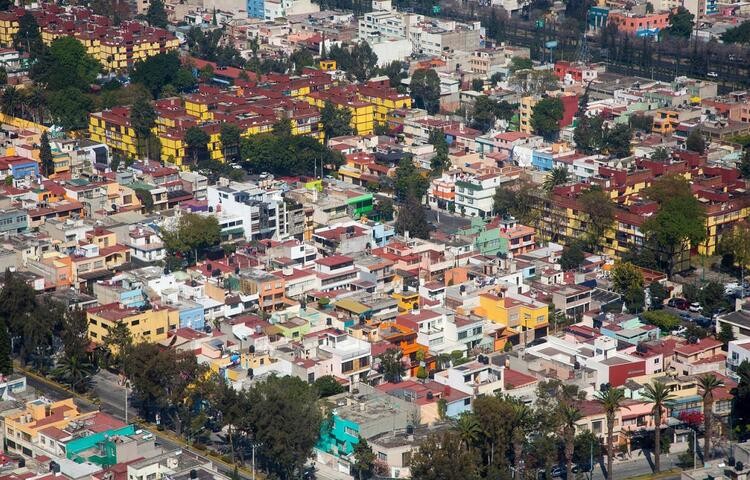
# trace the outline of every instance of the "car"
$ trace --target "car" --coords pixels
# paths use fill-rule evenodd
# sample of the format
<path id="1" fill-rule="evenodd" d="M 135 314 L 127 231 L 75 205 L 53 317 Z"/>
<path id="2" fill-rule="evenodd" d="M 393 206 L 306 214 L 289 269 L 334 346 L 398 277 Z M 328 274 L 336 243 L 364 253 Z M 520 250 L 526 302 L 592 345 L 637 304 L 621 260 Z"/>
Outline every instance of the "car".
<path id="1" fill-rule="evenodd" d="M 553 478 L 563 478 L 567 475 L 566 468 L 561 465 L 557 465 L 553 467 L 552 468 L 550 472 Z"/>
<path id="2" fill-rule="evenodd" d="M 690 304 L 689 309 L 692 312 L 701 312 L 703 309 L 699 302 L 694 302 Z"/>
<path id="3" fill-rule="evenodd" d="M 719 76 L 717 72 L 711 71 L 707 73 L 707 76 L 713 78 L 717 78 Z"/>
<path id="4" fill-rule="evenodd" d="M 692 316 L 690 313 L 686 312 L 681 312 L 679 315 L 680 318 L 684 320 L 692 320 Z"/>
<path id="5" fill-rule="evenodd" d="M 671 331 L 671 335 L 676 336 L 680 336 L 684 334 L 687 330 L 687 328 L 683 326 L 679 328 Z"/>
<path id="6" fill-rule="evenodd" d="M 682 298 L 671 298 L 668 302 L 667 306 L 674 308 L 680 309 L 681 310 L 685 310 L 689 307 L 688 301 Z"/>

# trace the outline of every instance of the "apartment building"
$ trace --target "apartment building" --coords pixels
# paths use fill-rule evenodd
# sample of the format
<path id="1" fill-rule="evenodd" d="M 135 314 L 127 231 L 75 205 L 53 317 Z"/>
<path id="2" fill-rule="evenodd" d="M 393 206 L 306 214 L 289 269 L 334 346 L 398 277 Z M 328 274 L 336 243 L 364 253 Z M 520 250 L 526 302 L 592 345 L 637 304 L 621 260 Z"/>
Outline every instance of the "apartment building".
<path id="1" fill-rule="evenodd" d="M 178 327 L 180 322 L 178 310 L 172 308 L 162 307 L 157 304 L 145 309 L 128 307 L 118 303 L 113 303 L 87 309 L 88 327 L 88 335 L 92 342 L 101 344 L 111 328 L 116 324 L 120 323 L 126 325 L 135 342 L 159 342 L 167 338 L 168 333 Z"/>
<path id="2" fill-rule="evenodd" d="M 458 176 L 455 182 L 455 210 L 463 215 L 470 216 L 487 217 L 492 214 L 494 207 L 494 196 L 496 189 L 502 185 L 516 181 L 521 176 L 521 169 L 517 167 L 506 167 L 500 168 L 490 167 L 480 170 L 477 174 Z"/>

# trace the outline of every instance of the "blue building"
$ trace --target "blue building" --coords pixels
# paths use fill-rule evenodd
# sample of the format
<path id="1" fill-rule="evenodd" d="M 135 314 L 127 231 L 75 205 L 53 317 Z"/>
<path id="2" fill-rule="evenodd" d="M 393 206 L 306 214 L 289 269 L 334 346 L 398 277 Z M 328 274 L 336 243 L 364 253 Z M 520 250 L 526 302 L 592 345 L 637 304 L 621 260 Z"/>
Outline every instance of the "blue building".
<path id="1" fill-rule="evenodd" d="M 378 223 L 372 227 L 373 238 L 374 242 L 378 247 L 382 247 L 392 239 L 395 235 L 395 230 L 393 226 L 387 225 L 383 223 Z"/>
<path id="2" fill-rule="evenodd" d="M 0 211 L 0 233 L 21 233 L 28 229 L 28 216 L 25 211 L 17 209 L 10 209 L 8 210 Z"/>
<path id="3" fill-rule="evenodd" d="M 554 168 L 553 159 L 553 155 L 551 151 L 544 151 L 534 150 L 532 153 L 532 157 L 531 162 L 533 166 L 542 171 L 550 171 Z"/>
<path id="4" fill-rule="evenodd" d="M 248 0 L 247 7 L 248 17 L 254 18 L 258 18 L 263 19 L 264 17 L 264 0 Z"/>
<path id="5" fill-rule="evenodd" d="M 8 175 L 10 175 L 17 179 L 23 178 L 29 176 L 35 176 L 39 175 L 38 163 L 31 159 L 15 156 L 13 157 L 7 157 L 0 159 L 0 169 L 5 170 L 7 169 Z"/>
<path id="6" fill-rule="evenodd" d="M 596 31 L 603 28 L 607 25 L 609 8 L 604 7 L 594 6 L 589 9 L 588 16 L 588 28 L 591 30 Z"/>
<path id="7" fill-rule="evenodd" d="M 193 302 L 181 301 L 178 306 L 179 310 L 179 322 L 180 328 L 191 328 L 195 330 L 203 330 L 205 327 L 205 313 L 202 305 Z"/>

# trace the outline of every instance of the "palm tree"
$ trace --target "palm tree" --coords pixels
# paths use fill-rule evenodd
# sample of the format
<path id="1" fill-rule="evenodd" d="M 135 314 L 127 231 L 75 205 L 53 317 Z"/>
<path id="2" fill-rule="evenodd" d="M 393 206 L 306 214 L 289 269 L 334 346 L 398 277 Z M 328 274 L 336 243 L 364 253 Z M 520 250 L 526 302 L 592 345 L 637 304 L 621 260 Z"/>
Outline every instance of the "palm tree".
<path id="1" fill-rule="evenodd" d="M 2 97 L 2 112 L 10 116 L 17 116 L 18 110 L 19 112 L 19 107 L 22 102 L 22 95 L 16 87 L 12 86 L 7 86 L 3 92 Z"/>
<path id="2" fill-rule="evenodd" d="M 559 409 L 559 413 L 562 426 L 562 434 L 564 445 L 564 453 L 566 465 L 566 478 L 573 479 L 573 459 L 575 444 L 576 423 L 583 417 L 578 407 L 573 404 L 567 403 L 562 403 Z"/>
<path id="3" fill-rule="evenodd" d="M 523 455 L 523 449 L 526 442 L 527 431 L 529 430 L 533 412 L 526 404 L 519 402 L 514 402 L 512 407 L 513 409 L 513 423 L 512 438 L 514 458 L 515 467 L 513 476 L 517 479 L 521 478 L 521 462 Z"/>
<path id="4" fill-rule="evenodd" d="M 609 388 L 608 390 L 597 392 L 595 397 L 597 402 L 602 406 L 606 414 L 607 430 L 607 478 L 610 479 L 614 478 L 612 474 L 614 449 L 613 448 L 613 432 L 616 413 L 621 409 L 625 398 L 623 389 L 617 388 Z"/>
<path id="5" fill-rule="evenodd" d="M 670 390 L 663 382 L 655 381 L 645 386 L 642 397 L 654 405 L 652 411 L 655 423 L 654 442 L 654 457 L 655 473 L 660 473 L 661 435 L 662 411 L 669 403 L 674 398 Z"/>
<path id="6" fill-rule="evenodd" d="M 81 392 L 87 390 L 91 383 L 91 379 L 95 372 L 95 368 L 92 364 L 76 355 L 61 357 L 52 373 L 53 378 L 71 387 L 74 391 Z"/>
<path id="7" fill-rule="evenodd" d="M 699 378 L 698 383 L 703 401 L 704 425 L 704 460 L 708 460 L 711 455 L 711 435 L 714 395 L 715 390 L 724 386 L 724 382 L 712 374 L 705 374 Z"/>
<path id="8" fill-rule="evenodd" d="M 543 185 L 544 191 L 551 192 L 553 188 L 559 185 L 562 185 L 568 182 L 569 178 L 568 170 L 564 167 L 555 167 L 548 173 L 544 181 Z"/>
<path id="9" fill-rule="evenodd" d="M 462 445 L 468 450 L 470 446 L 478 441 L 481 434 L 482 430 L 476 417 L 473 413 L 463 412 L 454 423 L 454 428 L 458 434 Z"/>

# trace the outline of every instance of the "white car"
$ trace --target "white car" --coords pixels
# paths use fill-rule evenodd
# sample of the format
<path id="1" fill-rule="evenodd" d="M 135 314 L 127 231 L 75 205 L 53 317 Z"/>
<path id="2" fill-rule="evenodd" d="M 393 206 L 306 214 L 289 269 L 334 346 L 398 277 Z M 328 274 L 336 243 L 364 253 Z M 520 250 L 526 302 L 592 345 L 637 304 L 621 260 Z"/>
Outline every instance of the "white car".
<path id="1" fill-rule="evenodd" d="M 701 312 L 703 309 L 699 302 L 694 302 L 690 304 L 689 309 L 692 312 Z"/>
<path id="2" fill-rule="evenodd" d="M 711 71 L 707 73 L 707 76 L 712 78 L 716 78 L 718 77 L 718 73 L 714 72 L 715 71 Z"/>

